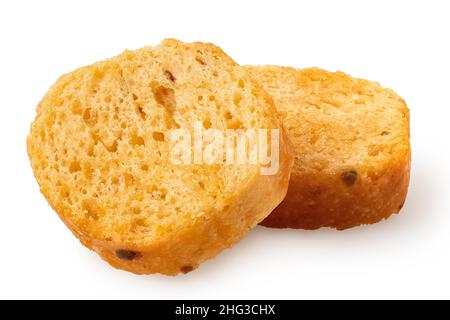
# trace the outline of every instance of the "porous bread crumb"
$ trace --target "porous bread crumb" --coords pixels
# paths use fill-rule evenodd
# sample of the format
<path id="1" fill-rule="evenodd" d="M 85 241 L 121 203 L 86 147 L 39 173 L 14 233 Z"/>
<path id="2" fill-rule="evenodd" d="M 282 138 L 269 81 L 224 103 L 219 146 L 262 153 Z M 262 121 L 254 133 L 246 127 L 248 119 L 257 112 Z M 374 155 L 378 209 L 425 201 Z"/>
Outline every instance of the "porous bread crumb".
<path id="1" fill-rule="evenodd" d="M 79 69 L 60 78 L 43 99 L 37 109 L 37 115 L 28 138 L 28 151 L 34 171 L 42 192 L 64 221 L 85 245 L 93 249 L 114 266 L 137 273 L 158 273 L 173 274 L 192 268 L 238 241 L 252 227 L 262 220 L 282 199 L 286 191 L 291 159 L 282 139 L 280 172 L 272 177 L 259 176 L 260 165 L 177 165 L 170 162 L 170 144 L 166 135 L 169 130 L 180 128 L 192 130 L 194 122 L 199 120 L 223 131 L 237 120 L 243 128 L 280 128 L 280 122 L 271 100 L 248 75 L 245 69 L 241 68 L 219 48 L 210 44 L 198 43 L 188 44 L 169 39 L 157 47 L 128 51 L 116 57 Z M 267 195 L 260 204 L 254 205 L 253 194 L 258 191 Z M 240 96 L 238 106 L 231 97 Z"/>

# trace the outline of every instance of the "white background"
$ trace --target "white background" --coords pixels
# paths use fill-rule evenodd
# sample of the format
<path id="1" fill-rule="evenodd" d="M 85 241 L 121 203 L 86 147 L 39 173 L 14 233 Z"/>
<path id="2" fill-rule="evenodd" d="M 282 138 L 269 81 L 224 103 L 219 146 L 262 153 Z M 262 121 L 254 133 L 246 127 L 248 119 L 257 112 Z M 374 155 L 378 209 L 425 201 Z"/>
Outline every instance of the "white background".
<path id="1" fill-rule="evenodd" d="M 236 1 L 44 1 L 0 1 L 0 96 L 1 100 L 0 135 L 0 298 L 143 298 L 147 299 L 210 298 L 294 299 L 307 298 L 450 298 L 450 240 L 449 169 L 450 61 L 450 1 Z M 219 45 L 240 64 L 278 64 L 299 67 L 318 66 L 331 70 L 342 70 L 354 76 L 375 80 L 394 89 L 405 98 L 411 110 L 413 158 L 412 177 L 408 200 L 401 214 L 383 223 L 342 232 L 323 230 L 311 232 L 295 230 L 274 230 L 258 227 L 238 245 L 202 265 L 196 272 L 174 278 L 162 276 L 137 276 L 113 269 L 94 254 L 80 245 L 47 204 L 39 192 L 28 161 L 25 142 L 37 103 L 58 76 L 80 66 L 118 54 L 126 48 L 132 49 L 156 44 L 167 36 L 187 41 L 210 41 Z"/>

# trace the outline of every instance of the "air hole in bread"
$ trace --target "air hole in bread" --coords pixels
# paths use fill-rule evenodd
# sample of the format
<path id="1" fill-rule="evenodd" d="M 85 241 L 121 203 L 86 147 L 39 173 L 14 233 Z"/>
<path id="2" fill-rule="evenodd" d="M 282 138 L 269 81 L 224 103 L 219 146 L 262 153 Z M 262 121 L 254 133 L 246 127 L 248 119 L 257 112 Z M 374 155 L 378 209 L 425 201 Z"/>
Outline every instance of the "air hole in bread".
<path id="1" fill-rule="evenodd" d="M 368 155 L 372 157 L 376 156 L 381 153 L 382 153 L 385 148 L 383 145 L 373 144 L 368 146 Z"/>
<path id="2" fill-rule="evenodd" d="M 173 113 L 176 109 L 176 102 L 174 90 L 171 88 L 166 87 L 162 86 L 157 83 L 153 82 L 151 86 L 154 97 L 157 103 L 162 106 L 168 111 Z"/>
<path id="3" fill-rule="evenodd" d="M 155 200 L 165 200 L 168 193 L 168 191 L 167 189 L 163 187 L 159 187 L 155 185 L 148 185 L 146 189 L 147 193 L 150 194 L 151 198 Z"/>
<path id="4" fill-rule="evenodd" d="M 167 69 L 164 73 L 167 78 L 172 82 L 175 82 L 176 80 L 176 79 L 172 73 L 169 71 Z"/>
<path id="5" fill-rule="evenodd" d="M 129 141 L 131 145 L 138 146 L 144 146 L 145 144 L 145 142 L 143 138 L 137 134 L 136 133 L 132 133 Z"/>
<path id="6" fill-rule="evenodd" d="M 93 199 L 84 199 L 82 202 L 82 207 L 83 213 L 86 217 L 94 220 L 98 220 L 99 216 L 99 208 L 95 200 Z"/>
<path id="7" fill-rule="evenodd" d="M 92 157 L 94 154 L 94 146 L 91 144 L 89 144 L 86 150 L 86 154 L 90 157 Z"/>
<path id="8" fill-rule="evenodd" d="M 44 142 L 46 141 L 46 134 L 44 130 L 41 130 L 39 134 L 40 134 L 41 141 Z"/>
<path id="9" fill-rule="evenodd" d="M 315 145 L 319 139 L 319 136 L 317 135 L 312 135 L 310 138 L 310 143 L 311 145 Z"/>
<path id="10" fill-rule="evenodd" d="M 74 161 L 70 163 L 69 169 L 70 173 L 74 173 L 80 171 L 81 169 L 80 163 L 78 161 Z"/>
<path id="11" fill-rule="evenodd" d="M 243 127 L 243 123 L 240 120 L 236 119 L 232 119 L 227 122 L 227 129 L 231 129 L 235 130 L 244 128 Z"/>
<path id="12" fill-rule="evenodd" d="M 124 181 L 126 186 L 128 187 L 133 184 L 134 180 L 134 176 L 133 175 L 129 173 L 125 173 L 124 176 Z"/>
<path id="13" fill-rule="evenodd" d="M 239 92 L 235 92 L 233 96 L 233 103 L 237 106 L 239 106 L 242 100 L 242 94 Z"/>
<path id="14" fill-rule="evenodd" d="M 165 188 L 160 188 L 159 191 L 159 195 L 162 200 L 165 200 L 168 192 L 169 191 Z"/>
<path id="15" fill-rule="evenodd" d="M 114 153 L 112 152 L 117 152 L 118 144 L 117 140 L 114 140 L 112 144 L 108 145 L 102 142 L 103 146 L 104 145 L 108 152 Z"/>
<path id="16" fill-rule="evenodd" d="M 96 112 L 93 111 L 89 108 L 88 108 L 84 110 L 83 115 L 83 119 L 87 125 L 92 126 L 97 122 L 97 117 Z"/>
<path id="17" fill-rule="evenodd" d="M 139 115 L 142 120 L 145 120 L 147 115 L 146 114 L 143 109 L 139 104 L 136 108 L 136 111 L 138 115 Z"/>
<path id="18" fill-rule="evenodd" d="M 112 177 L 111 178 L 111 184 L 115 185 L 119 184 L 120 179 L 118 177 L 114 176 Z"/>
<path id="19" fill-rule="evenodd" d="M 143 210 L 139 207 L 133 207 L 132 210 L 133 214 L 140 214 L 142 211 Z"/>
<path id="20" fill-rule="evenodd" d="M 206 118 L 203 122 L 203 125 L 205 129 L 210 129 L 212 125 L 211 120 L 210 118 Z"/>
<path id="21" fill-rule="evenodd" d="M 227 111 L 224 116 L 225 116 L 225 119 L 229 120 L 233 118 L 232 114 L 228 111 Z"/>
<path id="22" fill-rule="evenodd" d="M 164 133 L 160 132 L 154 132 L 153 131 L 152 136 L 155 141 L 161 141 L 159 142 L 165 141 L 165 137 Z"/>
<path id="23" fill-rule="evenodd" d="M 147 228 L 147 225 L 144 218 L 136 218 L 138 219 L 134 219 L 132 222 L 130 229 L 131 232 L 136 233 L 140 231 L 146 231 L 143 229 Z"/>
<path id="24" fill-rule="evenodd" d="M 71 109 L 73 114 L 76 115 L 81 115 L 82 111 L 82 109 L 80 101 L 77 99 L 72 102 L 72 106 Z"/>
<path id="25" fill-rule="evenodd" d="M 200 64 L 202 65 L 206 65 L 206 63 L 200 56 L 196 56 L 195 60 Z"/>
<path id="26" fill-rule="evenodd" d="M 69 198 L 70 193 L 69 192 L 68 188 L 66 187 L 64 187 L 61 191 L 60 193 L 63 198 Z"/>
<path id="27" fill-rule="evenodd" d="M 84 177 L 88 180 L 92 179 L 93 175 L 93 170 L 92 166 L 88 163 L 85 163 L 83 166 L 83 173 Z"/>

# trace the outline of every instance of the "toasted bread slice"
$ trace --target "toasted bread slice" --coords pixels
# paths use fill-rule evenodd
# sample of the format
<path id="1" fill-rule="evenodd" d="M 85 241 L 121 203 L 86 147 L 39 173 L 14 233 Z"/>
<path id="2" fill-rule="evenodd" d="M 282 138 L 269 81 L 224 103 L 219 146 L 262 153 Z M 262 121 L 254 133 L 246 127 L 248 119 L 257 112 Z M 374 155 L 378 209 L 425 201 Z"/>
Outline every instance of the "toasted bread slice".
<path id="1" fill-rule="evenodd" d="M 249 230 L 263 220 L 283 199 L 287 190 L 289 175 L 293 160 L 286 144 L 286 138 L 271 98 L 250 77 L 245 69 L 240 67 L 219 48 L 211 44 L 197 43 L 187 44 L 174 40 L 166 40 L 158 47 L 127 51 L 114 58 L 79 69 L 60 78 L 39 104 L 27 143 L 31 163 L 42 192 L 59 216 L 84 245 L 93 250 L 115 267 L 139 274 L 160 273 L 170 275 L 193 270 L 203 261 L 210 258 L 239 241 Z M 174 163 L 171 157 L 172 145 L 169 134 L 173 130 L 182 129 L 192 132 L 196 121 L 202 121 L 204 128 L 227 129 L 267 128 L 280 130 L 279 169 L 274 175 L 261 175 L 262 165 L 251 163 L 232 164 L 218 163 Z"/>
<path id="2" fill-rule="evenodd" d="M 295 161 L 287 197 L 283 202 L 262 224 L 269 227 L 315 229 L 322 227 L 345 229 L 365 224 L 375 223 L 399 212 L 405 200 L 409 183 L 410 169 L 409 112 L 403 99 L 391 90 L 383 88 L 377 83 L 351 77 L 341 72 L 333 73 L 314 68 L 301 70 L 274 66 L 247 68 L 252 74 L 274 98 L 279 111 L 285 117 L 285 124 L 295 149 Z"/>

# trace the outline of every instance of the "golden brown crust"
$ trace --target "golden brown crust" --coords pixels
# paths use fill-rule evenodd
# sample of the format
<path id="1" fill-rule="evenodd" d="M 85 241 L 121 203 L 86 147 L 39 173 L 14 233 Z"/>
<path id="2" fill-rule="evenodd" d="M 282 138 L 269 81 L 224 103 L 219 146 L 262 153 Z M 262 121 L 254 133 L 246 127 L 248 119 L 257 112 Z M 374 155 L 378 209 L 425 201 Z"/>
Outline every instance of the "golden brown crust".
<path id="1" fill-rule="evenodd" d="M 378 84 L 350 77 L 342 73 L 332 73 L 317 69 L 300 70 L 271 66 L 267 67 L 248 67 L 254 76 L 275 99 L 279 111 L 285 115 L 285 122 L 294 145 L 296 157 L 286 198 L 262 224 L 267 227 L 284 228 L 317 229 L 323 227 L 329 227 L 341 230 L 361 225 L 376 223 L 400 211 L 405 201 L 409 184 L 411 156 L 409 141 L 409 112 L 403 100 L 390 90 L 381 88 Z M 355 149 L 355 156 L 351 156 L 352 140 L 344 140 L 348 136 L 353 135 L 348 127 L 328 126 L 335 121 L 333 114 L 322 116 L 328 112 L 328 104 L 337 105 L 342 101 L 353 104 L 353 95 L 360 99 L 364 95 L 370 98 L 369 103 L 381 104 L 385 107 L 395 109 L 391 121 L 398 126 L 397 132 L 390 132 L 392 141 L 382 147 L 394 151 L 379 159 L 370 156 Z M 337 148 L 324 156 L 310 145 L 318 139 L 328 139 L 327 146 Z M 374 117 L 370 124 L 383 135 L 387 134 L 380 119 Z M 343 138 L 344 149 L 339 144 L 339 138 Z M 312 105 L 318 109 L 307 109 Z M 356 123 L 364 123 L 356 119 Z M 335 159 L 331 156 L 333 151 Z"/>
<path id="2" fill-rule="evenodd" d="M 286 199 L 261 223 L 263 226 L 277 228 L 291 228 L 312 230 L 324 227 L 329 227 L 342 230 L 362 225 L 375 223 L 388 218 L 402 209 L 408 191 L 410 172 L 410 160 L 405 158 L 405 161 L 385 170 L 377 176 L 360 178 L 350 190 L 342 182 L 339 173 L 320 176 L 313 174 L 300 176 L 292 174 Z"/>

